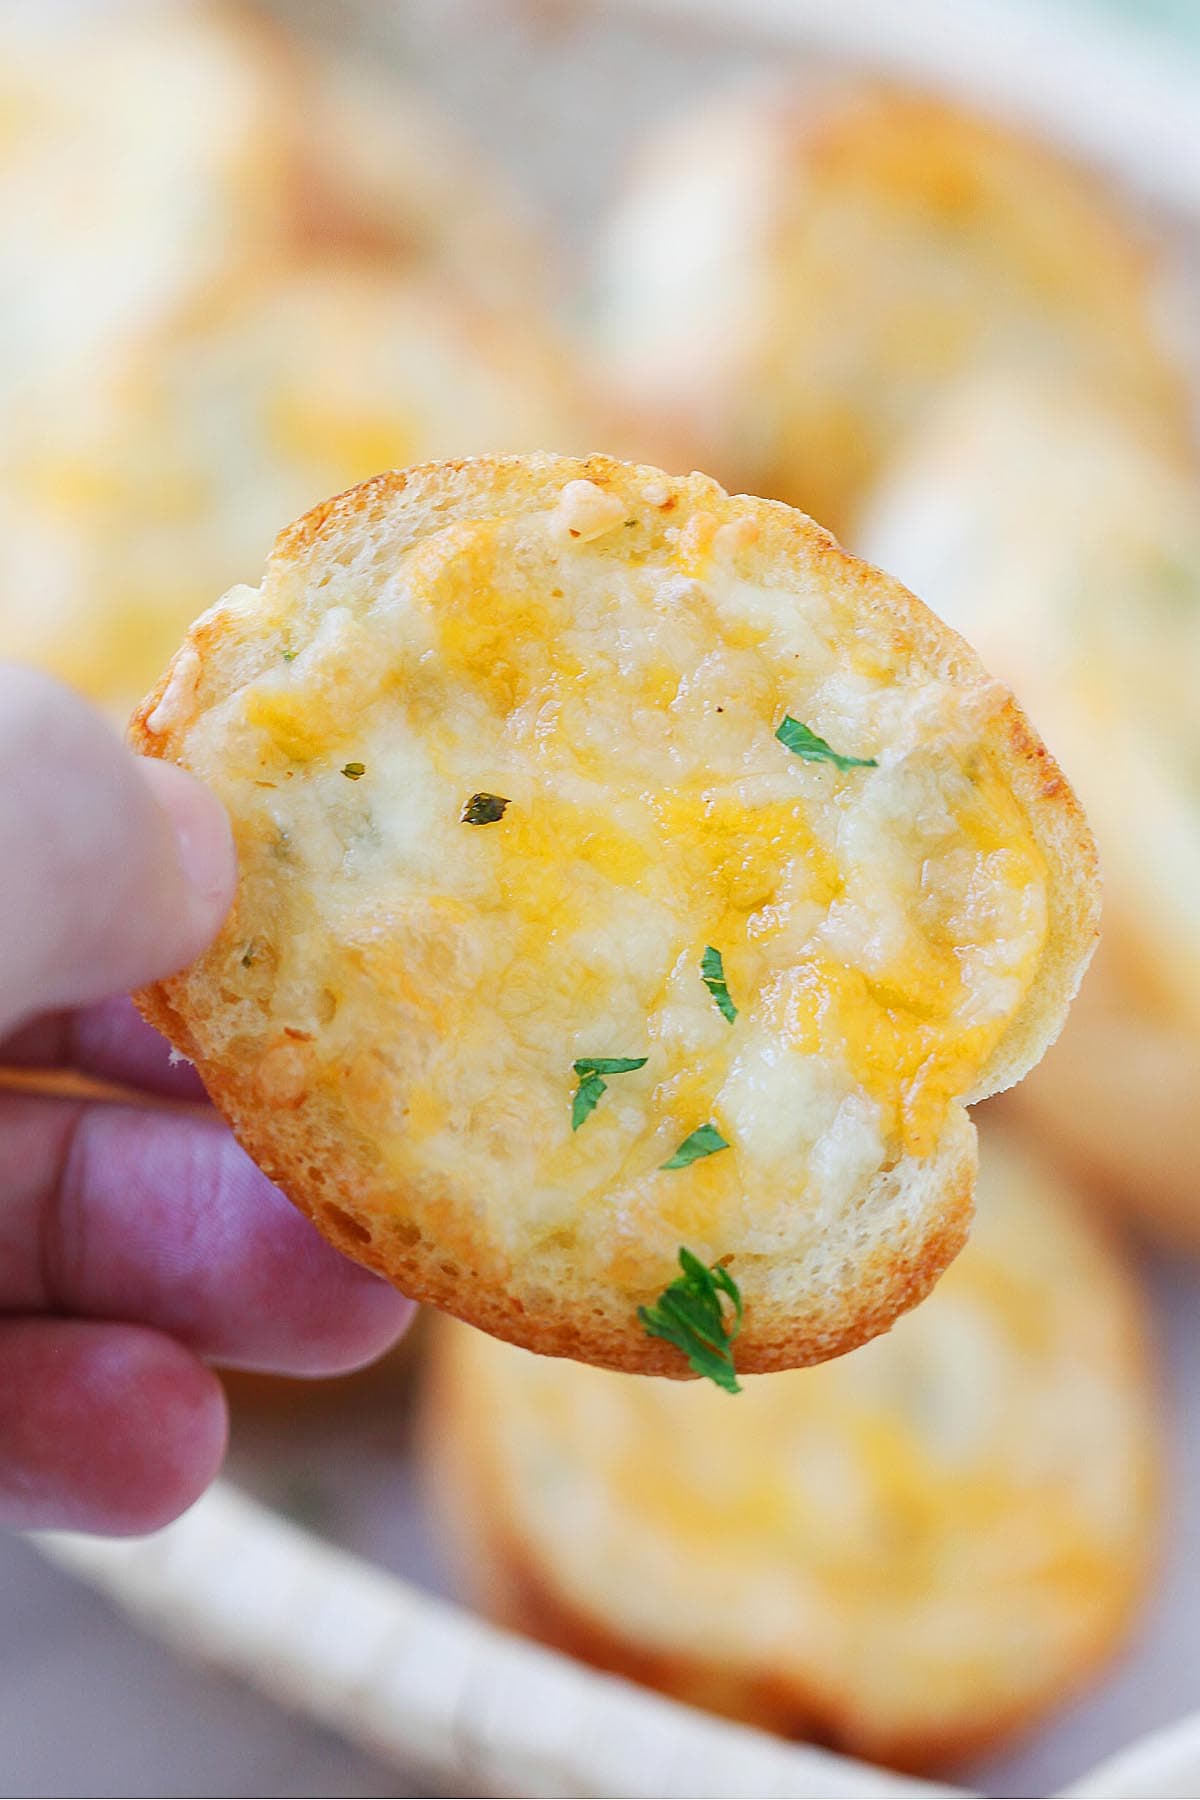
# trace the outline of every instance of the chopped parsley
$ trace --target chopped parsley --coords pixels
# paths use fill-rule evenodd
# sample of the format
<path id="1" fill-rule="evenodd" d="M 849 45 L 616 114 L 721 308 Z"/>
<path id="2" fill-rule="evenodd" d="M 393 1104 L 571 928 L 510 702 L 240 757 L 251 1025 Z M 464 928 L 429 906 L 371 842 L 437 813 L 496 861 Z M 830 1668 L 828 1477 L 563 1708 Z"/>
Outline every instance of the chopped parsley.
<path id="1" fill-rule="evenodd" d="M 707 1123 L 694 1130 L 680 1145 L 671 1158 L 659 1167 L 664 1170 L 686 1167 L 698 1160 L 729 1147 L 728 1143 L 714 1125 Z"/>
<path id="2" fill-rule="evenodd" d="M 292 648 L 284 648 L 281 653 L 284 661 L 289 663 L 295 660 L 299 652 Z"/>
<path id="3" fill-rule="evenodd" d="M 709 945 L 704 951 L 700 967 L 702 980 L 725 1019 L 731 1024 L 736 1020 L 738 1009 L 730 997 L 725 978 L 722 953 Z"/>
<path id="4" fill-rule="evenodd" d="M 774 735 L 790 751 L 805 760 L 815 762 L 829 762 L 841 771 L 861 767 L 877 767 L 876 759 L 847 756 L 833 750 L 830 745 L 806 726 L 789 715 L 786 715 Z"/>
<path id="5" fill-rule="evenodd" d="M 632 1072 L 645 1066 L 648 1058 L 595 1057 L 576 1060 L 572 1065 L 579 1084 L 572 1098 L 572 1130 L 576 1131 L 592 1113 L 608 1086 L 603 1076 Z"/>
<path id="6" fill-rule="evenodd" d="M 743 1304 L 737 1283 L 720 1262 L 708 1267 L 682 1245 L 677 1255 L 683 1274 L 670 1283 L 652 1307 L 639 1307 L 637 1316 L 647 1335 L 663 1339 L 681 1350 L 694 1374 L 708 1378 L 728 1393 L 740 1393 L 732 1347 L 742 1324 Z M 722 1295 L 731 1303 L 732 1313 L 722 1305 Z"/>
<path id="7" fill-rule="evenodd" d="M 351 761 L 342 767 L 341 772 L 345 777 L 353 781 L 359 780 L 365 773 L 365 765 L 360 761 Z"/>
<path id="8" fill-rule="evenodd" d="M 572 1130 L 576 1132 L 594 1110 L 607 1088 L 607 1084 L 598 1073 L 594 1072 L 580 1076 L 579 1084 L 572 1098 Z"/>
<path id="9" fill-rule="evenodd" d="M 461 822 L 477 826 L 491 824 L 501 820 L 510 802 L 507 798 L 482 792 L 471 796 L 466 803 L 461 814 Z"/>

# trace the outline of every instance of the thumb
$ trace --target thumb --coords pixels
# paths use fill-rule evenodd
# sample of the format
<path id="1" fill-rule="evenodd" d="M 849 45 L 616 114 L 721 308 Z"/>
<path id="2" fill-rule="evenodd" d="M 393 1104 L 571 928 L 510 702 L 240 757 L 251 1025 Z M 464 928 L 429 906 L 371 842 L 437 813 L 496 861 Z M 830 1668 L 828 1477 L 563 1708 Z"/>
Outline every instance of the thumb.
<path id="1" fill-rule="evenodd" d="M 38 1011 L 90 1002 L 164 976 L 192 960 L 215 935 L 232 900 L 236 875 L 229 820 L 219 802 L 199 781 L 174 765 L 133 757 L 97 712 L 71 691 L 35 671 L 0 664 L 0 1032 Z"/>

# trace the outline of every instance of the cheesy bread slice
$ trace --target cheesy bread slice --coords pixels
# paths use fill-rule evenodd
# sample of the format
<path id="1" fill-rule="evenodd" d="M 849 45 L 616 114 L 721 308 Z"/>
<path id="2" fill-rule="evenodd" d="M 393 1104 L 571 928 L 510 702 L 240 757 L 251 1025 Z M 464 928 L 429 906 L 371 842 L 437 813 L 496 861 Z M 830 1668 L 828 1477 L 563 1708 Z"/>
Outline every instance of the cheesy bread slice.
<path id="1" fill-rule="evenodd" d="M 191 968 L 143 996 L 145 1013 L 193 1061 L 249 1151 L 333 1241 L 413 1294 L 520 1344 L 619 1368 L 686 1375 L 685 1355 L 638 1317 L 675 1277 L 680 1250 L 726 1271 L 744 1303 L 737 1367 L 764 1370 L 822 1360 L 872 1336 L 923 1295 L 963 1243 L 970 1216 L 976 1141 L 965 1105 L 1020 1078 L 1058 1031 L 1097 932 L 1093 842 L 1071 792 L 1008 693 L 915 598 L 784 504 L 728 496 L 713 482 L 610 461 L 538 455 L 441 464 L 380 476 L 315 510 L 279 538 L 260 589 L 237 588 L 199 621 L 132 725 L 137 749 L 184 763 L 212 785 L 233 815 L 241 867 L 239 896 L 217 943 Z"/>
<path id="2" fill-rule="evenodd" d="M 688 1702 L 866 1758 L 912 1769 L 943 1768 L 1016 1732 L 1080 1687 L 1126 1639 L 1153 1572 L 1161 1535 L 1159 1401 L 1147 1352 L 1147 1309 L 1132 1268 L 1049 1164 L 984 1126 L 977 1220 L 967 1249 L 928 1302 L 885 1337 L 824 1368 L 749 1381 L 735 1404 L 706 1385 L 633 1380 L 535 1357 L 439 1320 L 422 1439 L 436 1517 L 464 1592 L 497 1621 Z"/>
<path id="3" fill-rule="evenodd" d="M 153 680 L 193 619 L 236 579 L 260 569 L 281 521 L 379 468 L 448 454 L 527 450 L 549 442 L 576 449 L 590 439 L 590 400 L 544 319 L 489 312 L 427 279 L 355 257 L 331 269 L 308 263 L 226 287 L 170 329 L 150 337 L 108 383 L 85 388 L 0 449 L 0 654 L 35 663 L 67 680 L 122 719 Z"/>

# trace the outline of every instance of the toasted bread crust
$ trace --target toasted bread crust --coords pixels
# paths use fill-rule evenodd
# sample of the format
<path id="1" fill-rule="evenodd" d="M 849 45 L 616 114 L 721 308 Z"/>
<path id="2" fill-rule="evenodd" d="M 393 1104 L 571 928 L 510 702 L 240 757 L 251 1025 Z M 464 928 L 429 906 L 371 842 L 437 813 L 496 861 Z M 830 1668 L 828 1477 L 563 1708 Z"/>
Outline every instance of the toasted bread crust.
<path id="1" fill-rule="evenodd" d="M 672 1347 L 645 1335 L 627 1298 L 580 1280 L 532 1308 L 512 1291 L 498 1248 L 479 1233 L 470 1242 L 429 1242 L 407 1229 L 404 1183 L 392 1185 L 386 1210 L 364 1150 L 312 1105 L 302 1110 L 263 1103 L 236 1056 L 212 1057 L 195 1027 L 198 998 L 216 983 L 192 971 L 158 984 L 138 997 L 145 1016 L 197 1064 L 213 1098 L 251 1155 L 333 1243 L 407 1292 L 513 1343 L 622 1370 L 679 1375 L 681 1359 Z M 898 653 L 909 649 L 947 681 L 988 686 L 972 652 L 903 588 L 867 569 L 810 520 L 777 503 L 729 497 L 703 476 L 671 480 L 658 471 L 592 457 L 482 458 L 382 475 L 316 508 L 279 537 L 270 570 L 298 584 L 315 577 L 345 531 L 388 527 L 409 543 L 486 499 L 490 509 L 541 507 L 569 481 L 586 479 L 634 506 L 651 504 L 681 519 L 697 508 L 727 523 L 750 519 L 757 530 L 756 567 L 814 572 L 839 603 L 885 628 Z M 975 1168 L 974 1130 L 960 1106 L 952 1106 L 936 1153 L 904 1167 L 905 1216 L 881 1242 L 857 1254 L 853 1276 L 800 1311 L 751 1296 L 737 1361 L 747 1372 L 787 1368 L 840 1354 L 879 1332 L 924 1296 L 966 1240 Z M 1049 925 L 1046 949 L 1026 1005 L 996 1048 L 970 1100 L 1017 1080 L 1055 1036 L 1091 950 L 1098 922 L 1094 851 L 1079 805 L 1011 698 L 993 710 L 980 733 L 1021 806 L 1047 869 Z M 229 621 L 218 607 L 197 622 L 182 652 L 197 708 L 229 690 L 221 665 Z M 131 721 L 131 742 L 139 753 L 185 761 L 186 723 L 165 719 L 159 705 L 182 666 L 179 657 Z"/>

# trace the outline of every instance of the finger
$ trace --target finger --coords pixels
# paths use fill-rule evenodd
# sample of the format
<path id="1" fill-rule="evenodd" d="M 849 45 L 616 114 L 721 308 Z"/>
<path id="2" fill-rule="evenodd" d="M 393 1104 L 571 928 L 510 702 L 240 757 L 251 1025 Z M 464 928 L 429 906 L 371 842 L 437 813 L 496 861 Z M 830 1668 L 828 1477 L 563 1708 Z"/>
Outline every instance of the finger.
<path id="1" fill-rule="evenodd" d="M 133 757 L 94 710 L 69 690 L 33 671 L 0 664 L 0 1031 L 38 1012 L 97 1000 L 163 976 L 192 960 L 214 936 L 232 900 L 235 877 L 231 833 L 225 811 L 203 785 L 175 765 Z"/>
<path id="2" fill-rule="evenodd" d="M 203 1102 L 208 1097 L 196 1069 L 181 1059 L 173 1061 L 171 1047 L 164 1038 L 143 1020 L 130 1000 L 117 997 L 77 1011 L 64 1011 L 40 1017 L 11 1035 L 0 1047 L 0 1065 L 23 1069 L 67 1069 L 117 1083 L 166 1099 Z"/>
<path id="3" fill-rule="evenodd" d="M 196 1356 L 158 1332 L 130 1325 L 23 1319 L 0 1321 L 0 1524 L 15 1528 L 73 1529 L 121 1535 L 154 1531 L 180 1514 L 204 1491 L 221 1466 L 227 1438 L 227 1411 L 220 1383 Z"/>
<path id="4" fill-rule="evenodd" d="M 0 1214 L 0 1310 L 27 1313 L 49 1309 L 90 1318 L 133 1319 L 169 1332 L 198 1353 L 230 1366 L 301 1375 L 335 1375 L 363 1365 L 392 1345 L 409 1321 L 412 1305 L 379 1279 L 334 1251 L 259 1172 L 216 1118 L 10 1096 L 0 1101 L 0 1141 L 5 1145 L 7 1196 Z"/>

